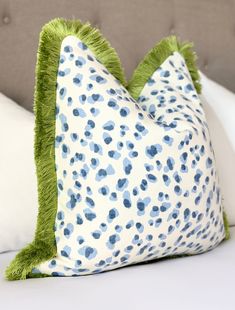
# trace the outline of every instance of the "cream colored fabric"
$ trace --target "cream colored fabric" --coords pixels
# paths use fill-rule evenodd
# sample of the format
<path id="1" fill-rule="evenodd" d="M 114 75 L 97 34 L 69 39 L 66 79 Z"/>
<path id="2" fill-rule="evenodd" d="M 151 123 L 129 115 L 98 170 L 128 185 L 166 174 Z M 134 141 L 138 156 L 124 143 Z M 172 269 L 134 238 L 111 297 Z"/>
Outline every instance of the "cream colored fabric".
<path id="1" fill-rule="evenodd" d="M 57 276 L 77 276 L 101 272 L 152 259 L 184 254 L 198 254 L 213 249 L 224 239 L 223 210 L 214 156 L 204 112 L 184 59 L 177 51 L 167 58 L 146 82 L 136 103 L 127 91 L 107 70 L 96 58 L 89 48 L 75 36 L 68 36 L 62 41 L 57 79 L 55 157 L 58 192 L 58 204 L 55 222 L 55 235 L 57 250 L 57 256 L 34 267 L 33 272 Z"/>

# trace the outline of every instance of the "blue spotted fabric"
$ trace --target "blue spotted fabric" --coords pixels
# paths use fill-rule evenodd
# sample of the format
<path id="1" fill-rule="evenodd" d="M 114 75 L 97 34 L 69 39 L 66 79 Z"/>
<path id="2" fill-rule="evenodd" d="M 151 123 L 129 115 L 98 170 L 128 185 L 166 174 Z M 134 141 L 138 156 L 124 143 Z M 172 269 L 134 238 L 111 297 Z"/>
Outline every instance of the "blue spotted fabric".
<path id="1" fill-rule="evenodd" d="M 58 195 L 57 215 L 55 221 L 55 232 L 57 251 L 56 257 L 40 264 L 33 269 L 33 273 L 41 273 L 53 276 L 74 276 L 98 273 L 136 263 L 175 255 L 198 254 L 213 249 L 224 239 L 225 235 L 222 212 L 221 196 L 215 164 L 215 160 L 204 112 L 185 62 L 181 55 L 177 52 L 168 57 L 149 79 L 136 102 L 125 88 L 107 70 L 84 43 L 74 36 L 68 36 L 62 41 L 57 80 L 55 154 Z"/>

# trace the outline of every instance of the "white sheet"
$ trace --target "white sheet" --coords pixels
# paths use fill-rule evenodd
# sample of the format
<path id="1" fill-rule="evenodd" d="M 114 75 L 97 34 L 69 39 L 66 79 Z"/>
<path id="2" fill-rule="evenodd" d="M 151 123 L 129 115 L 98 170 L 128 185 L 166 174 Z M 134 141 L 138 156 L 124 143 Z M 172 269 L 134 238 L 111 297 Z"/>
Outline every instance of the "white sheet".
<path id="1" fill-rule="evenodd" d="M 96 275 L 73 278 L 56 278 L 32 279 L 24 281 L 8 282 L 2 278 L 4 269 L 9 263 L 15 253 L 0 254 L 0 309 L 8 310 L 23 309 L 57 309 L 108 310 L 148 310 L 152 309 L 197 310 L 219 310 L 223 309 L 230 310 L 235 309 L 235 301 L 234 297 L 235 287 L 235 226 L 231 230 L 232 236 L 230 240 L 221 244 L 218 248 L 208 253 L 192 257 L 182 258 L 137 266 L 128 267 L 114 271 Z"/>

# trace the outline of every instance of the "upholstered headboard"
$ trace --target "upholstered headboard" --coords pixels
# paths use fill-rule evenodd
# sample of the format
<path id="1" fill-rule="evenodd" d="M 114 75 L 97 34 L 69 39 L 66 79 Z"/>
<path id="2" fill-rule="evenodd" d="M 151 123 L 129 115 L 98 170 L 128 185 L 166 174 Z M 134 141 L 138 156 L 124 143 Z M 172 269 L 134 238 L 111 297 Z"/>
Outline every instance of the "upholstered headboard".
<path id="1" fill-rule="evenodd" d="M 235 92 L 235 0 L 0 0 L 0 91 L 27 108 L 32 110 L 34 85 L 34 73 L 39 32 L 43 24 L 56 17 L 61 17 L 73 19 L 79 18 L 83 21 L 88 21 L 97 26 L 117 50 L 128 77 L 144 54 L 162 37 L 175 33 L 183 40 L 193 40 L 199 57 L 198 63 L 200 68 L 210 77 Z"/>

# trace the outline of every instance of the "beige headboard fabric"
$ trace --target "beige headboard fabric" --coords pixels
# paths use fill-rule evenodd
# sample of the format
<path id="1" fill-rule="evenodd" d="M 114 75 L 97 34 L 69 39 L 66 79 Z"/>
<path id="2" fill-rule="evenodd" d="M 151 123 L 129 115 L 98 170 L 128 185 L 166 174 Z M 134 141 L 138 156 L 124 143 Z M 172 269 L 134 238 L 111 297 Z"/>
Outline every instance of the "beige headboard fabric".
<path id="1" fill-rule="evenodd" d="M 195 49 L 199 57 L 198 63 L 201 70 L 212 78 L 233 91 L 235 90 L 235 0 L 0 0 L 0 91 L 15 100 L 20 104 L 28 109 L 33 109 L 34 74 L 39 33 L 43 24 L 56 17 L 62 17 L 72 19 L 80 19 L 84 21 L 89 21 L 100 29 L 104 35 L 116 49 L 120 57 L 128 78 L 139 61 L 152 46 L 163 37 L 175 33 L 183 40 L 192 40 L 195 44 Z"/>

